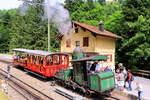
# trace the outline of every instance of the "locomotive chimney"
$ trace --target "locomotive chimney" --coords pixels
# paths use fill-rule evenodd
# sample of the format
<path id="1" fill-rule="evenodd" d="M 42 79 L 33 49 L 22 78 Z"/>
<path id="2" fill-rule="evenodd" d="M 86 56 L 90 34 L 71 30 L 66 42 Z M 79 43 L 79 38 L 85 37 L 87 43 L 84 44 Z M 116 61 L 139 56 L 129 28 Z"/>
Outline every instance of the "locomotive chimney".
<path id="1" fill-rule="evenodd" d="M 84 57 L 84 55 L 83 51 L 80 47 L 80 41 L 76 41 L 76 47 L 73 51 L 72 59 L 78 59 Z"/>
<path id="2" fill-rule="evenodd" d="M 102 21 L 100 21 L 99 26 L 99 30 L 103 32 L 104 32 L 104 25 Z"/>

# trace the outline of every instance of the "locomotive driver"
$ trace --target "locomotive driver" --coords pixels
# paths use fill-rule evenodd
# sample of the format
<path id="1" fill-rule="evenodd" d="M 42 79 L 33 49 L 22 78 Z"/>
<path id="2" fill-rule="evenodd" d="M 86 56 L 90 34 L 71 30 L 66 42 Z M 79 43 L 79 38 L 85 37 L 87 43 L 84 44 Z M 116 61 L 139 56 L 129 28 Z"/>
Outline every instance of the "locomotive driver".
<path id="1" fill-rule="evenodd" d="M 101 68 L 100 65 L 100 61 L 97 61 L 96 68 L 95 67 L 95 72 L 98 73 L 102 70 L 99 69 Z"/>

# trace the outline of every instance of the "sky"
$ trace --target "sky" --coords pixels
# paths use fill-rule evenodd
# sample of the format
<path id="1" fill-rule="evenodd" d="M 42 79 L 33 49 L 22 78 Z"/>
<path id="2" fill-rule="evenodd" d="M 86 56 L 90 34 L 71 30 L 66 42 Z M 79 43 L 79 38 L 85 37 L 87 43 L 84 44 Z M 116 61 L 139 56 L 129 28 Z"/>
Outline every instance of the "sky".
<path id="1" fill-rule="evenodd" d="M 21 0 L 0 0 L 0 10 L 4 10 L 5 9 L 6 10 L 14 8 L 18 8 L 20 4 L 21 6 L 22 2 Z M 61 3 L 65 1 L 63 0 L 57 0 L 60 1 Z"/>
<path id="2" fill-rule="evenodd" d="M 20 4 L 21 6 L 22 2 L 21 0 L 0 0 L 0 10 L 4 10 L 5 9 L 6 10 L 14 8 L 18 8 Z M 62 3 L 66 0 L 57 0 L 61 3 Z M 109 1 L 113 1 L 111 0 L 106 0 Z"/>

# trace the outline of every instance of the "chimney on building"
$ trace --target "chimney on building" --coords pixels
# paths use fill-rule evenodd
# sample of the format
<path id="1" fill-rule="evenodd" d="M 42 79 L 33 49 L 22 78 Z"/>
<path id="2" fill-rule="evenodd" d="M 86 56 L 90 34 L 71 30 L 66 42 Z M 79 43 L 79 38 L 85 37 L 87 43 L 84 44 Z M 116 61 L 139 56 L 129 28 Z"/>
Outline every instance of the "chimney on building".
<path id="1" fill-rule="evenodd" d="M 104 25 L 102 21 L 100 21 L 99 26 L 99 30 L 103 32 L 104 32 Z"/>

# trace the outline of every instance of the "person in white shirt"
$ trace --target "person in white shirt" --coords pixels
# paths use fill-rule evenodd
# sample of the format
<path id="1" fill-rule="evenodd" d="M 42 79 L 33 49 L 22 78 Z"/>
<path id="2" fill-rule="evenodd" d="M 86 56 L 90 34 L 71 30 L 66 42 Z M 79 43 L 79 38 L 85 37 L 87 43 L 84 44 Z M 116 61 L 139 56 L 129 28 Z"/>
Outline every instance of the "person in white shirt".
<path id="1" fill-rule="evenodd" d="M 98 73 L 102 70 L 99 68 L 101 68 L 100 65 L 100 61 L 98 61 L 96 65 L 95 72 Z"/>

